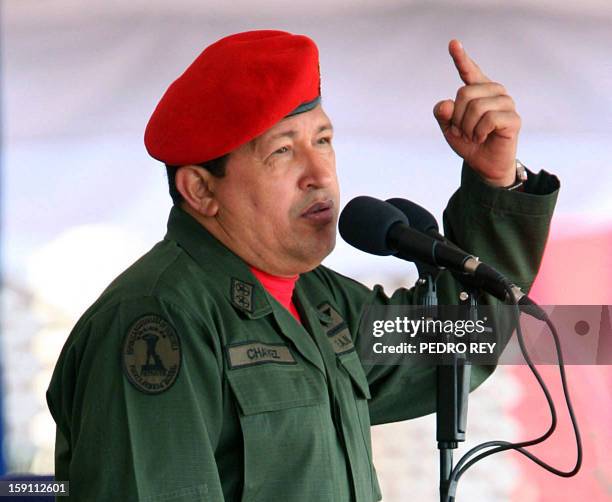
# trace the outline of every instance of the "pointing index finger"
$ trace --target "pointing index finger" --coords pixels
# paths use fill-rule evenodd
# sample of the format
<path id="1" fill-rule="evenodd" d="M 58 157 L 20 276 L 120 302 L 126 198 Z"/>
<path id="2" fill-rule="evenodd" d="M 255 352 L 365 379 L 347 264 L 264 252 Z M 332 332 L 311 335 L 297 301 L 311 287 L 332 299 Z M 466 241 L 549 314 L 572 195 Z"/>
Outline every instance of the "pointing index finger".
<path id="1" fill-rule="evenodd" d="M 460 77 L 465 84 L 473 84 L 490 82 L 490 79 L 483 73 L 479 67 L 467 54 L 461 43 L 458 40 L 454 39 L 449 42 L 449 52 L 459 73 Z"/>

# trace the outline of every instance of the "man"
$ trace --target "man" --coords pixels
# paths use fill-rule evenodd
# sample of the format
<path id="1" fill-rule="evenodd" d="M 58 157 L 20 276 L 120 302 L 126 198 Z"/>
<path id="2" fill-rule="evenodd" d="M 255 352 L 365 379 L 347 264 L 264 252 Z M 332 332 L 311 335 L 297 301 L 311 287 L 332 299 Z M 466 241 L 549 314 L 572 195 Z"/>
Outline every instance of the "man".
<path id="1" fill-rule="evenodd" d="M 399 289 L 389 299 L 378 286 L 373 291 L 319 264 L 333 250 L 340 197 L 332 142 L 333 126 L 321 106 L 317 47 L 310 38 L 277 31 L 255 31 L 229 36 L 208 47 L 168 89 L 146 127 L 145 142 L 150 154 L 167 165 L 175 205 L 170 212 L 167 237 L 116 279 L 77 323 L 62 352 L 48 391 L 48 405 L 57 424 L 56 479 L 69 480 L 72 500 L 195 501 L 379 501 L 380 493 L 371 457 L 370 425 L 408 419 L 435 411 L 435 370 L 362 364 L 354 347 L 364 305 L 416 303 L 415 290 Z M 458 244 L 496 267 L 527 290 L 538 269 L 559 184 L 555 176 L 531 173 L 525 183 L 517 177 L 516 149 L 520 120 L 503 86 L 489 81 L 455 40 L 449 50 L 465 86 L 458 91 L 456 99 L 439 102 L 433 111 L 450 146 L 465 160 L 461 185 L 445 211 L 446 234 Z M 447 273 L 438 282 L 442 303 L 456 303 L 459 288 Z M 480 384 L 493 369 L 476 367 L 471 387 Z"/>

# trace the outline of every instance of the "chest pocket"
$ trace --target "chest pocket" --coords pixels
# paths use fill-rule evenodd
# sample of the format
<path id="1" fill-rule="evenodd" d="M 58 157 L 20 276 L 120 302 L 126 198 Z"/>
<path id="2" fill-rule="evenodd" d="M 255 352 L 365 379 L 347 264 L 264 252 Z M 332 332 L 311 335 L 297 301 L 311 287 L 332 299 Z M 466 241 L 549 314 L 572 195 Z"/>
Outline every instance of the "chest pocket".
<path id="1" fill-rule="evenodd" d="M 325 479 L 328 462 L 329 440 L 324 432 L 330 429 L 331 424 L 326 423 L 325 385 L 323 380 L 317 382 L 317 375 L 298 365 L 261 364 L 242 368 L 230 369 L 225 373 L 236 401 L 243 440 L 244 456 L 242 502 L 268 502 L 286 500 L 301 502 L 316 500 L 329 500 L 318 493 L 329 483 L 322 481 L 318 486 L 312 479 Z"/>
<path id="2" fill-rule="evenodd" d="M 246 416 L 260 413 L 277 411 L 292 408 L 311 406 L 321 401 L 315 386 L 302 367 L 297 366 L 287 367 L 280 367 L 273 364 L 263 364 L 245 368 L 228 370 L 227 375 L 230 386 L 236 398 L 241 413 Z"/>

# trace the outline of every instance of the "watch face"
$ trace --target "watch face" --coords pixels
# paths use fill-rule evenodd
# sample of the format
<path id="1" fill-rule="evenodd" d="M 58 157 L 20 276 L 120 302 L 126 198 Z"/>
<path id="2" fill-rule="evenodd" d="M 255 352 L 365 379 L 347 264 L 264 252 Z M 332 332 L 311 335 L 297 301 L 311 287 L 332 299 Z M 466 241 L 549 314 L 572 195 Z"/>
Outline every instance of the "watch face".
<path id="1" fill-rule="evenodd" d="M 516 159 L 516 163 L 517 177 L 521 182 L 523 182 L 527 180 L 527 171 L 525 166 L 520 160 Z"/>

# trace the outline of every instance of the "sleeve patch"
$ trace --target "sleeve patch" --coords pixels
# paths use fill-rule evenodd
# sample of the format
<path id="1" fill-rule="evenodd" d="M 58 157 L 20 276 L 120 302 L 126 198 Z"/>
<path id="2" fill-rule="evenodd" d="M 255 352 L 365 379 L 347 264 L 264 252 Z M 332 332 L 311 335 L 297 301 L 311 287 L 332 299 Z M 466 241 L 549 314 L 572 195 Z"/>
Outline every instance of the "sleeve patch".
<path id="1" fill-rule="evenodd" d="M 173 326 L 159 315 L 149 314 L 141 317 L 131 325 L 125 338 L 122 354 L 122 363 L 125 374 L 132 385 L 140 391 L 149 394 L 159 394 L 169 389 L 174 383 L 178 375 L 181 364 L 181 350 L 179 338 Z"/>

